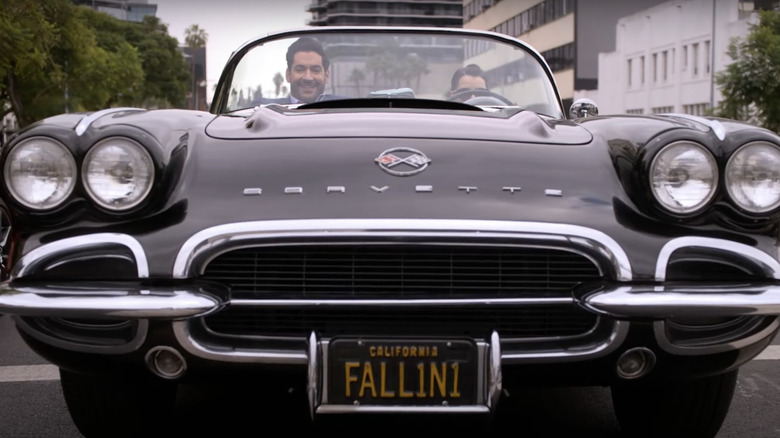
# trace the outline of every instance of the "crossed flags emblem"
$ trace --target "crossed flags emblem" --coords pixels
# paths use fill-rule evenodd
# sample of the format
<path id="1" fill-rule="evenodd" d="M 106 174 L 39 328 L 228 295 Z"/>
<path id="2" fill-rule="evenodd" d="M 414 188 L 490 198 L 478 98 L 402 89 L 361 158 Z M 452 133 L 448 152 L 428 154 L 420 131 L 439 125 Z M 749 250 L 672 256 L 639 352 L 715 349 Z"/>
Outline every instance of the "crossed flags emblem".
<path id="1" fill-rule="evenodd" d="M 377 162 L 389 168 L 391 168 L 403 163 L 410 165 L 417 168 L 427 165 L 431 160 L 423 155 L 417 154 L 416 153 L 403 158 L 391 153 L 387 153 L 375 159 Z"/>

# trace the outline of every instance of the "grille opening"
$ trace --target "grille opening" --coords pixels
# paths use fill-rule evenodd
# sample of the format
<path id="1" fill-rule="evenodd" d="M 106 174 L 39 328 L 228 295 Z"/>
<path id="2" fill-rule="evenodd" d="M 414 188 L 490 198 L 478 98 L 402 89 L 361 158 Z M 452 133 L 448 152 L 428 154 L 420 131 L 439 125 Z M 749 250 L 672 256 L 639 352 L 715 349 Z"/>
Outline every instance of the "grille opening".
<path id="1" fill-rule="evenodd" d="M 273 246 L 239 249 L 218 256 L 206 266 L 202 278 L 228 285 L 233 298 L 261 299 L 282 298 L 376 299 L 389 298 L 469 298 L 534 296 L 539 297 L 569 297 L 573 288 L 579 283 L 600 280 L 599 270 L 588 258 L 576 253 L 555 249 L 519 247 L 507 247 L 400 245 L 302 245 L 298 246 Z"/>
<path id="2" fill-rule="evenodd" d="M 340 243 L 243 248 L 217 256 L 204 268 L 203 279 L 227 285 L 232 299 L 258 300 L 257 306 L 233 306 L 204 318 L 204 324 L 212 334 L 232 336 L 305 339 L 313 330 L 326 337 L 347 334 L 378 335 L 460 335 L 478 338 L 487 338 L 494 329 L 504 337 L 529 340 L 579 336 L 592 332 L 599 322 L 599 318 L 568 301 L 554 304 L 513 306 L 494 303 L 464 306 L 441 305 L 422 307 L 408 305 L 388 307 L 375 304 L 357 307 L 339 306 L 296 307 L 292 306 L 263 306 L 262 300 L 357 300 L 474 299 L 478 301 L 502 298 L 571 298 L 573 289 L 581 283 L 601 280 L 600 270 L 591 260 L 580 254 L 559 249 L 512 246 L 377 244 L 372 245 Z"/>

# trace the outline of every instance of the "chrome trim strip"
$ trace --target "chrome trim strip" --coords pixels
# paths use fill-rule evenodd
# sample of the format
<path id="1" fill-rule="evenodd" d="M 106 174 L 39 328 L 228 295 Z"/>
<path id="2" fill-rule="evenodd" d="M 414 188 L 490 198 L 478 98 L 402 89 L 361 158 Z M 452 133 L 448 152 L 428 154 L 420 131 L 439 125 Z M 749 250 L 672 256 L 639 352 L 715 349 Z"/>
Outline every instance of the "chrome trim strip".
<path id="1" fill-rule="evenodd" d="M 780 279 L 780 262 L 768 254 L 750 246 L 736 242 L 721 239 L 701 237 L 681 237 L 672 240 L 666 243 L 659 253 L 656 265 L 655 277 L 656 281 L 664 282 L 666 278 L 666 268 L 673 253 L 679 249 L 696 247 L 712 249 L 724 252 L 733 253 L 741 258 L 747 258 L 753 261 L 756 265 L 763 266 L 768 275 L 775 279 Z"/>
<path id="2" fill-rule="evenodd" d="M 590 359 L 604 356 L 616 350 L 624 341 L 628 334 L 630 323 L 626 321 L 615 321 L 613 330 L 608 337 L 596 343 L 592 343 L 586 347 L 581 346 L 576 349 L 571 349 L 556 351 L 520 353 L 510 353 L 502 352 L 502 364 L 511 364 L 541 362 L 569 362 Z"/>
<path id="3" fill-rule="evenodd" d="M 653 327 L 655 338 L 660 348 L 672 354 L 686 356 L 712 354 L 737 350 L 743 348 L 760 341 L 775 332 L 780 324 L 780 318 L 776 318 L 774 322 L 759 332 L 747 337 L 730 342 L 707 346 L 682 346 L 674 344 L 666 337 L 665 321 L 655 321 Z"/>
<path id="4" fill-rule="evenodd" d="M 326 338 L 327 339 L 322 339 L 320 343 L 322 359 L 321 364 L 322 364 L 321 377 L 321 398 L 315 403 L 313 416 L 315 414 L 321 405 L 326 404 L 330 401 L 329 386 L 329 379 L 330 375 L 329 370 L 330 339 Z"/>
<path id="5" fill-rule="evenodd" d="M 299 352 L 295 351 L 263 350 L 244 348 L 237 348 L 227 345 L 212 346 L 198 341 L 190 334 L 189 321 L 181 320 L 173 322 L 172 326 L 177 340 L 182 347 L 191 354 L 209 360 L 242 363 L 254 363 L 308 365 L 310 361 L 308 353 L 304 348 Z M 576 349 L 568 349 L 557 351 L 536 351 L 525 353 L 508 353 L 504 350 L 500 351 L 500 359 L 499 364 L 511 364 L 537 362 L 541 361 L 548 362 L 553 361 L 557 362 L 578 361 L 606 355 L 617 349 L 627 336 L 629 325 L 628 321 L 616 321 L 612 332 L 607 338 Z M 319 347 L 324 349 L 328 340 L 322 340 Z M 322 351 L 323 361 L 327 362 L 326 352 Z M 322 388 L 322 396 L 325 397 L 326 388 Z"/>
<path id="6" fill-rule="evenodd" d="M 124 246 L 132 252 L 135 258 L 139 278 L 147 278 L 149 274 L 148 262 L 143 248 L 137 240 L 129 235 L 113 233 L 97 233 L 75 237 L 66 238 L 50 243 L 42 245 L 23 256 L 16 264 L 11 274 L 11 279 L 25 276 L 35 271 L 39 266 L 59 253 L 68 254 L 80 249 L 93 248 L 98 248 L 102 246 L 115 244 Z"/>
<path id="7" fill-rule="evenodd" d="M 503 381 L 501 365 L 501 352 L 500 339 L 497 332 L 493 331 L 491 334 L 489 349 L 489 357 L 488 392 L 487 401 L 488 407 L 492 410 L 496 409 L 499 400 L 503 389 Z"/>
<path id="8" fill-rule="evenodd" d="M 586 295 L 578 300 L 582 305 L 595 312 L 617 318 L 632 318 L 639 317 L 659 319 L 675 317 L 770 315 L 780 314 L 780 285 L 753 285 L 743 284 L 703 286 L 695 285 L 674 285 L 658 286 L 652 285 L 620 286 Z"/>
<path id="9" fill-rule="evenodd" d="M 257 300 L 241 299 L 234 299 L 230 301 L 230 307 L 292 307 L 301 308 L 314 307 L 318 308 L 327 307 L 358 307 L 371 306 L 398 307 L 461 306 L 488 305 L 516 306 L 572 304 L 576 302 L 573 297 L 561 297 L 559 298 L 511 298 L 489 299 L 411 299 L 407 300 L 385 299 L 350 299 L 346 300 L 328 299 L 292 299 L 288 300 L 282 299 Z"/>
<path id="10" fill-rule="evenodd" d="M 239 363 L 256 363 L 302 365 L 307 365 L 309 358 L 304 348 L 299 352 L 286 352 L 266 350 L 260 351 L 253 349 L 244 349 L 233 346 L 224 346 L 214 347 L 203 344 L 196 340 L 190 333 L 188 321 L 181 320 L 172 322 L 173 331 L 180 346 L 192 355 L 209 360 Z"/>
<path id="11" fill-rule="evenodd" d="M 121 318 L 128 319 L 151 318 L 157 319 L 188 318 L 204 315 L 220 308 L 222 304 L 217 298 L 204 294 L 178 290 L 164 292 L 140 290 L 114 290 L 102 289 L 98 292 L 87 289 L 63 289 L 36 287 L 15 287 L 5 283 L 0 285 L 0 311 L 14 315 L 27 316 L 70 318 Z"/>
<path id="12" fill-rule="evenodd" d="M 368 413 L 385 413 L 396 414 L 405 413 L 428 414 L 438 413 L 449 414 L 488 414 L 490 411 L 487 406 L 393 406 L 371 406 L 349 405 L 322 405 L 317 408 L 316 414 L 345 414 Z"/>
<path id="13" fill-rule="evenodd" d="M 94 112 L 82 118 L 79 122 L 75 128 L 75 133 L 79 136 L 83 135 L 90 125 L 103 116 L 115 113 L 131 111 L 147 111 L 143 108 L 129 107 L 118 107 L 116 108 L 109 108 Z"/>
<path id="14" fill-rule="evenodd" d="M 628 256 L 616 241 L 602 231 L 580 226 L 554 223 L 511 221 L 396 219 L 325 219 L 321 220 L 289 220 L 244 222 L 221 225 L 202 230 L 189 238 L 181 247 L 174 263 L 173 278 L 187 278 L 193 267 L 193 261 L 200 255 L 216 247 L 263 239 L 290 237 L 385 237 L 404 236 L 465 238 L 470 237 L 561 241 L 566 243 L 565 249 L 587 248 L 598 252 L 613 265 L 618 281 L 632 281 L 632 270 Z"/>
<path id="15" fill-rule="evenodd" d="M 310 334 L 308 342 L 308 357 L 307 382 L 307 393 L 309 404 L 310 417 L 314 417 L 316 407 L 320 402 L 320 389 L 321 382 L 319 376 L 320 364 L 324 364 L 321 357 L 320 351 L 320 341 L 313 330 Z"/>
<path id="16" fill-rule="evenodd" d="M 107 354 L 126 354 L 138 350 L 145 342 L 148 331 L 148 320 L 139 320 L 137 328 L 136 336 L 126 344 L 118 346 L 92 345 L 71 342 L 66 340 L 43 333 L 32 327 L 22 317 L 14 316 L 14 320 L 20 329 L 32 337 L 42 342 L 59 348 L 77 352 Z"/>

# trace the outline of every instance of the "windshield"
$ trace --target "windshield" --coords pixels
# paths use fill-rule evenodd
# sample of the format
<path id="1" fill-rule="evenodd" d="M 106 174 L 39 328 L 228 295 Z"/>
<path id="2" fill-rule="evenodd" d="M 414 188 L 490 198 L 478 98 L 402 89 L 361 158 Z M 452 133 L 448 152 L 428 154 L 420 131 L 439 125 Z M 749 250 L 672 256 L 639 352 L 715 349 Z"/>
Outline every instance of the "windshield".
<path id="1" fill-rule="evenodd" d="M 237 52 L 235 68 L 223 77 L 219 92 L 222 97 L 217 111 L 228 112 L 270 104 L 297 105 L 315 102 L 340 100 L 346 107 L 351 103 L 347 99 L 386 98 L 415 99 L 461 102 L 474 106 L 495 108 L 518 107 L 555 117 L 562 117 L 558 95 L 543 66 L 534 54 L 522 46 L 485 35 L 452 33 L 414 32 L 407 29 L 404 33 L 391 31 L 355 32 L 324 31 L 288 34 L 248 46 Z"/>

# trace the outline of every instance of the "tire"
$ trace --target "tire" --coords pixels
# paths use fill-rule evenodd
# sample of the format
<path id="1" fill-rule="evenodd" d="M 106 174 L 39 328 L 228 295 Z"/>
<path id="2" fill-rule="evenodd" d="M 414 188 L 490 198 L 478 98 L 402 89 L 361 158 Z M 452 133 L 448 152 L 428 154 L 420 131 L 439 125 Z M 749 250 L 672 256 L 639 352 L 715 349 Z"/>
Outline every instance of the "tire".
<path id="1" fill-rule="evenodd" d="M 175 383 L 149 377 L 141 377 L 129 378 L 124 376 L 110 377 L 79 374 L 60 369 L 60 375 L 63 394 L 72 419 L 79 431 L 87 438 L 157 436 L 164 436 L 169 429 L 175 414 L 177 387 Z"/>
<path id="2" fill-rule="evenodd" d="M 622 430 L 628 436 L 634 437 L 697 438 L 711 438 L 716 436 L 727 414 L 736 386 L 738 370 L 727 373 L 695 380 L 644 383 L 636 382 L 627 382 L 612 386 L 612 396 L 615 413 Z"/>

